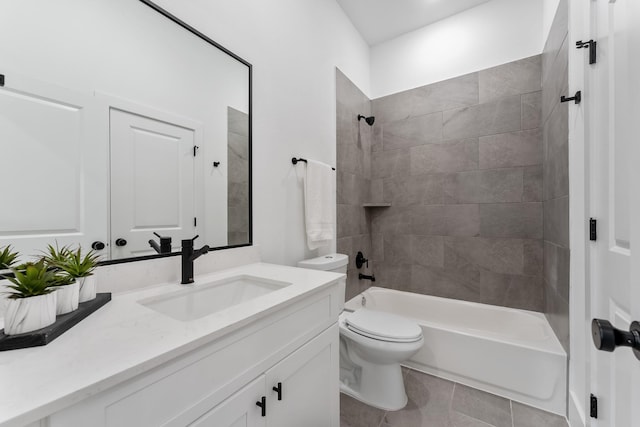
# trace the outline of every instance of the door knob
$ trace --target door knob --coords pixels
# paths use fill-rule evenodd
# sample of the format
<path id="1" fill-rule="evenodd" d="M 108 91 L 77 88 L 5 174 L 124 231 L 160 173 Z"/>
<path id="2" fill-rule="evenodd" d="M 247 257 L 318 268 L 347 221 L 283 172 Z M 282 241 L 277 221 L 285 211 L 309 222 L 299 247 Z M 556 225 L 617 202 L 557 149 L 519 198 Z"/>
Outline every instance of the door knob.
<path id="1" fill-rule="evenodd" d="M 103 242 L 99 241 L 94 241 L 91 245 L 91 247 L 92 249 L 97 251 L 102 250 L 105 248 L 105 244 Z"/>
<path id="2" fill-rule="evenodd" d="M 115 242 L 116 246 L 122 247 L 127 245 L 127 241 L 126 240 L 122 238 L 118 238 Z"/>
<path id="3" fill-rule="evenodd" d="M 632 322 L 628 332 L 615 328 L 609 321 L 601 319 L 593 319 L 591 325 L 593 342 L 596 348 L 603 351 L 613 352 L 617 347 L 621 346 L 632 347 L 635 357 L 640 360 L 640 323 L 636 321 Z"/>

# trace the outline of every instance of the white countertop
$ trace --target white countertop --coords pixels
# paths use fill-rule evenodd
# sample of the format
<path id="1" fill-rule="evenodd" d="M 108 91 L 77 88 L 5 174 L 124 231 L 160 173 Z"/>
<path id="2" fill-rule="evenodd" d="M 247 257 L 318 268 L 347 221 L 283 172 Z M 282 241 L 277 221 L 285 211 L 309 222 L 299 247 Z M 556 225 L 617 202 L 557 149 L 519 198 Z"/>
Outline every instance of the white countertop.
<path id="1" fill-rule="evenodd" d="M 258 263 L 225 270 L 197 277 L 195 285 L 163 284 L 131 292 L 114 295 L 113 300 L 46 346 L 0 352 L 0 427 L 20 426 L 47 416 L 201 346 L 264 316 L 291 302 L 298 300 L 305 295 L 333 284 L 345 275 L 270 264 Z M 179 321 L 139 304 L 139 300 L 179 290 L 202 283 L 239 275 L 244 274 L 291 283 L 291 285 L 249 301 L 192 321 Z"/>

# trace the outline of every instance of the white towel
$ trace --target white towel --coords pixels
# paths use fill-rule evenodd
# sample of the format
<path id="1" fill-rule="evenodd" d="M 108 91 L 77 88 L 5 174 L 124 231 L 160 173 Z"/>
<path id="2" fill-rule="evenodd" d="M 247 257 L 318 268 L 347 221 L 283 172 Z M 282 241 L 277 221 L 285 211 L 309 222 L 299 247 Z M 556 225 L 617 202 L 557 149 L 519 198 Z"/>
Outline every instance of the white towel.
<path id="1" fill-rule="evenodd" d="M 335 174 L 330 166 L 320 162 L 308 160 L 306 167 L 305 182 L 305 217 L 307 240 L 308 247 L 312 250 L 330 244 L 334 237 L 335 218 L 334 217 L 335 208 L 334 191 Z"/>

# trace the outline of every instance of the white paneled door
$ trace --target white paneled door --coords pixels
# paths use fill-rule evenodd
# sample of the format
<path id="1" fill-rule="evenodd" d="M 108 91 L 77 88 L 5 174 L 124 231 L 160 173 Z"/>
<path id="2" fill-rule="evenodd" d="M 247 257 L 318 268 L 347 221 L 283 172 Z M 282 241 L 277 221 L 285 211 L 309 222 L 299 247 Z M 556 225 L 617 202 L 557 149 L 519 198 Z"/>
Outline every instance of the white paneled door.
<path id="1" fill-rule="evenodd" d="M 640 134 L 636 128 L 640 123 L 639 97 L 640 55 L 640 8 L 638 0 L 592 0 L 591 18 L 592 32 L 598 43 L 598 62 L 591 66 L 586 65 L 585 74 L 589 82 L 587 86 L 590 167 L 589 185 L 590 215 L 599 220 L 597 241 L 590 243 L 591 317 L 606 320 L 621 331 L 628 332 L 632 321 L 640 319 L 640 251 L 637 247 L 640 242 Z M 637 409 L 640 404 L 640 362 L 629 348 L 619 348 L 613 352 L 598 351 L 593 347 L 591 355 L 591 377 L 592 391 L 598 398 L 598 417 L 591 420 L 591 425 L 601 427 L 623 427 L 640 426 L 640 418 Z"/>
<path id="2" fill-rule="evenodd" d="M 110 169 L 111 195 L 111 259 L 148 255 L 156 252 L 149 245 L 149 239 L 157 239 L 153 233 L 171 237 L 173 248 L 179 248 L 181 239 L 193 238 L 196 234 L 194 188 L 195 131 L 178 125 L 112 108 L 110 112 L 110 139 L 111 161 Z"/>
<path id="3" fill-rule="evenodd" d="M 104 190 L 107 185 L 107 165 L 100 139 L 96 135 L 96 112 L 95 101 L 91 95 L 31 79 L 19 73 L 8 73 L 5 86 L 0 88 L 0 150 L 0 171 L 2 194 L 0 214 L 0 247 L 9 244 L 26 256 L 37 255 L 49 244 L 70 245 L 81 243 L 84 248 L 89 248 L 94 241 L 106 241 L 107 201 Z"/>

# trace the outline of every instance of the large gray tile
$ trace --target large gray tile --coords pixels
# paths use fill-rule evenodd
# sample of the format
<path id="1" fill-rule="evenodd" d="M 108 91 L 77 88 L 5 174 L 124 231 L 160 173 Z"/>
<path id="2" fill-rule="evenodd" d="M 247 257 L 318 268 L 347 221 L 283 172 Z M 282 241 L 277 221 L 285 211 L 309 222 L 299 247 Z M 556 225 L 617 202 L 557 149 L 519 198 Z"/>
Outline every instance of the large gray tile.
<path id="1" fill-rule="evenodd" d="M 401 148 L 406 148 L 431 143 L 439 143 L 442 139 L 442 113 L 438 112 L 430 114 L 387 123 L 377 126 L 383 126 L 382 137 L 384 150 L 393 150 Z"/>
<path id="2" fill-rule="evenodd" d="M 377 202 L 383 202 L 384 198 L 383 197 L 383 179 L 379 178 L 370 181 L 370 185 L 369 198 L 368 202 L 374 203 Z"/>
<path id="3" fill-rule="evenodd" d="M 435 112 L 478 104 L 478 76 L 476 72 L 451 79 L 405 91 L 376 99 L 372 101 L 372 106 L 377 123 L 383 123 L 405 119 Z"/>
<path id="4" fill-rule="evenodd" d="M 337 236 L 338 238 L 363 234 L 367 234 L 367 227 L 366 218 L 364 210 L 360 205 L 338 204 L 337 207 Z"/>
<path id="5" fill-rule="evenodd" d="M 523 274 L 533 276 L 543 276 L 543 241 L 540 239 L 527 239 L 523 241 L 523 254 L 524 258 L 523 263 Z"/>
<path id="6" fill-rule="evenodd" d="M 470 301 L 478 301 L 480 293 L 480 270 L 476 266 L 470 265 L 463 268 L 454 268 L 452 269 L 418 265 L 411 265 L 411 273 L 410 282 L 401 284 L 404 287 L 399 287 L 395 289 L 447 298 L 459 299 Z"/>
<path id="7" fill-rule="evenodd" d="M 450 413 L 450 419 L 448 427 L 492 427 L 492 426 L 484 422 L 468 416 L 458 412 L 454 411 Z"/>
<path id="8" fill-rule="evenodd" d="M 563 417 L 553 414 L 516 402 L 512 402 L 513 418 L 513 427 L 568 427 L 567 420 Z"/>
<path id="9" fill-rule="evenodd" d="M 542 164 L 542 134 L 541 129 L 538 128 L 529 130 L 499 134 L 479 138 L 479 169 L 486 169 L 537 165 Z"/>
<path id="10" fill-rule="evenodd" d="M 383 241 L 384 249 L 384 258 L 385 262 L 397 265 L 407 265 L 412 263 L 413 259 L 411 250 L 412 248 L 411 235 L 393 234 L 386 234 Z"/>
<path id="11" fill-rule="evenodd" d="M 558 104 L 544 126 L 544 148 L 545 156 L 543 173 L 544 171 L 544 199 L 556 198 L 568 195 L 569 188 L 568 153 L 568 108 L 566 104 Z"/>
<path id="12" fill-rule="evenodd" d="M 531 129 L 539 127 L 542 125 L 542 106 L 541 108 L 542 100 L 542 91 L 538 91 L 522 95 L 521 99 L 522 105 L 522 129 Z"/>
<path id="13" fill-rule="evenodd" d="M 340 423 L 341 427 L 377 427 L 380 423 L 385 414 L 384 410 L 378 409 L 367 405 L 340 392 Z"/>
<path id="14" fill-rule="evenodd" d="M 511 415 L 510 400 L 462 385 L 456 383 L 452 403 L 452 410 L 482 421 L 497 427 L 512 427 L 512 419 Z"/>
<path id="15" fill-rule="evenodd" d="M 479 72 L 479 100 L 481 104 L 501 97 L 537 91 L 541 89 L 541 56 L 537 55 L 531 57 L 483 70 Z"/>
<path id="16" fill-rule="evenodd" d="M 443 184 L 444 176 L 439 174 L 431 174 L 427 175 L 413 176 L 385 179 L 383 182 L 383 198 L 384 202 L 391 203 L 395 206 L 404 206 L 421 203 L 432 204 L 439 204 L 443 203 Z"/>
<path id="17" fill-rule="evenodd" d="M 541 165 L 535 166 L 525 167 L 523 171 L 523 192 L 522 201 L 525 202 L 543 201 L 543 166 Z"/>
<path id="18" fill-rule="evenodd" d="M 371 150 L 372 152 L 379 151 L 383 150 L 383 126 L 378 125 L 374 125 L 372 129 L 372 135 Z"/>
<path id="19" fill-rule="evenodd" d="M 337 166 L 336 168 L 342 172 L 355 174 L 361 176 L 365 176 L 365 157 L 364 150 L 353 144 L 337 144 L 336 148 L 337 154 Z M 407 163 L 408 165 L 408 158 Z"/>
<path id="20" fill-rule="evenodd" d="M 409 239 L 409 259 L 403 261 L 406 263 L 408 262 L 414 264 L 426 266 L 444 267 L 444 239 L 440 236 L 431 236 L 411 235 Z M 403 243 L 407 247 L 407 239 L 405 238 Z"/>
<path id="21" fill-rule="evenodd" d="M 404 378 L 408 402 L 407 406 L 399 411 L 388 411 L 384 418 L 384 422 L 393 427 L 405 427 L 448 426 L 449 420 L 449 409 L 454 386 L 454 383 L 432 376 L 423 374 L 409 369 Z"/>
<path id="22" fill-rule="evenodd" d="M 524 238 L 538 239 L 543 237 L 543 214 L 541 202 L 533 202 L 531 203 L 480 204 L 480 235 L 484 237 L 501 237 Z"/>
<path id="23" fill-rule="evenodd" d="M 422 205 L 413 207 L 411 211 L 411 229 L 413 234 L 420 235 L 443 236 L 466 236 L 471 237 L 479 235 L 480 227 L 480 217 L 479 206 L 476 204 L 459 204 L 457 205 Z"/>
<path id="24" fill-rule="evenodd" d="M 375 210 L 372 214 L 371 221 L 371 234 L 411 234 L 411 214 L 406 208 L 393 206 L 393 207 Z"/>
<path id="25" fill-rule="evenodd" d="M 411 275 L 411 266 L 390 264 L 390 263 L 376 263 L 376 285 L 391 289 L 404 290 L 410 291 Z"/>
<path id="26" fill-rule="evenodd" d="M 445 203 L 495 203 L 518 202 L 522 201 L 523 195 L 523 183 L 524 181 L 522 168 L 515 168 L 511 169 L 485 170 L 447 174 L 444 181 L 444 199 Z"/>
<path id="27" fill-rule="evenodd" d="M 244 136 L 248 136 L 248 131 L 249 125 L 248 114 L 228 106 L 228 133 L 235 133 Z"/>
<path id="28" fill-rule="evenodd" d="M 410 149 L 410 174 L 417 175 L 440 172 L 455 172 L 473 170 L 478 169 L 478 139 L 467 139 L 469 140 L 452 141 L 442 144 L 428 144 Z"/>
<path id="29" fill-rule="evenodd" d="M 445 140 L 454 139 L 461 139 L 520 130 L 521 126 L 521 99 L 520 95 L 515 95 L 498 99 L 498 100 L 474 106 L 450 110 L 443 112 L 443 137 Z"/>
<path id="30" fill-rule="evenodd" d="M 481 270 L 481 287 L 483 291 L 483 302 L 487 303 L 515 308 L 542 312 L 544 309 L 544 286 L 541 277 L 537 276 L 510 275 L 506 274 L 494 273 L 486 270 Z M 487 299 L 488 297 L 492 297 L 494 301 Z"/>
<path id="31" fill-rule="evenodd" d="M 336 173 L 336 186 L 337 204 L 361 204 L 371 200 L 369 192 L 371 187 L 370 181 L 358 175 L 338 170 Z"/>
<path id="32" fill-rule="evenodd" d="M 568 354 L 570 350 L 570 335 L 569 312 L 569 303 L 557 294 L 555 290 L 549 286 L 545 286 L 545 315 L 548 319 L 549 323 L 564 349 Z"/>
<path id="33" fill-rule="evenodd" d="M 550 64 L 550 69 L 548 77 L 543 81 L 542 90 L 542 122 L 544 123 L 548 118 L 555 105 L 560 102 L 561 95 L 572 96 L 568 91 L 568 52 L 570 40 L 566 37 L 555 58 Z"/>
<path id="34" fill-rule="evenodd" d="M 544 279 L 547 285 L 554 289 L 557 294 L 567 301 L 569 300 L 569 249 L 561 247 L 547 241 L 544 244 Z"/>
<path id="35" fill-rule="evenodd" d="M 492 272 L 510 274 L 523 274 L 524 264 L 524 245 L 523 240 L 517 239 L 490 238 L 480 237 L 445 237 L 445 267 L 452 269 L 457 269 L 465 267 L 467 265 L 474 265 Z"/>
<path id="36" fill-rule="evenodd" d="M 346 75 L 336 68 L 336 97 L 337 101 L 345 105 L 349 109 L 358 113 L 356 114 L 370 115 L 371 111 L 370 101 L 364 94 Z"/>
<path id="37" fill-rule="evenodd" d="M 544 202 L 544 240 L 551 242 L 564 247 L 569 247 L 569 197 L 568 196 L 560 198 L 548 200 Z"/>
<path id="38" fill-rule="evenodd" d="M 404 176 L 408 176 L 410 164 L 409 149 L 398 149 L 400 150 L 380 151 L 373 152 L 371 158 L 371 179 Z"/>
<path id="39" fill-rule="evenodd" d="M 341 102 L 339 100 L 336 104 L 336 141 L 337 145 L 357 145 L 358 143 L 357 135 L 358 125 L 354 115 L 354 111 Z"/>

